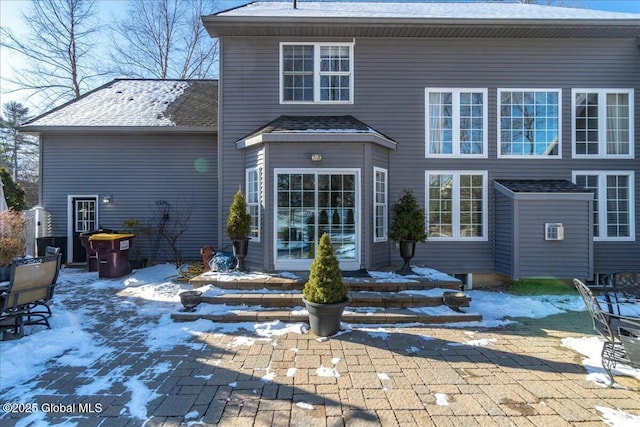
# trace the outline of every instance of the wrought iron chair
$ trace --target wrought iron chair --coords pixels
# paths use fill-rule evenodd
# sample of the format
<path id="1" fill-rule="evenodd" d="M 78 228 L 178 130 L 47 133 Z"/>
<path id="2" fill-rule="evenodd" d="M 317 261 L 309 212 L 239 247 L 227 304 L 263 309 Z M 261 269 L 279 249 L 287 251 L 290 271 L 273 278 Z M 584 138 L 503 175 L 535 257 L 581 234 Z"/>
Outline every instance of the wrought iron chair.
<path id="1" fill-rule="evenodd" d="M 627 317 L 604 311 L 599 302 L 590 289 L 580 280 L 574 278 L 574 284 L 584 301 L 592 319 L 594 330 L 600 334 L 605 340 L 601 354 L 602 365 L 609 377 L 611 386 L 615 383 L 612 371 L 618 362 L 634 367 L 640 367 L 640 318 Z"/>

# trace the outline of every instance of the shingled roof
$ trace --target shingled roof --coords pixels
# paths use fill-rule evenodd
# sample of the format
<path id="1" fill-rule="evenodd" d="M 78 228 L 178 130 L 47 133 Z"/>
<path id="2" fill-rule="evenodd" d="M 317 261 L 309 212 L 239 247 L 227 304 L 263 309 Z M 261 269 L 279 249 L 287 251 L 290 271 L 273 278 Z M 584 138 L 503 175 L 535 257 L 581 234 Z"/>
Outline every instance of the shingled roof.
<path id="1" fill-rule="evenodd" d="M 391 149 L 396 149 L 396 142 L 390 138 L 350 115 L 338 116 L 300 116 L 282 115 L 236 142 L 239 148 L 259 143 L 270 142 L 373 142 Z"/>
<path id="2" fill-rule="evenodd" d="M 203 131 L 217 131 L 218 102 L 218 80 L 133 80 L 117 79 L 98 88 L 78 98 L 39 116 L 24 125 L 22 131 L 41 132 L 49 130 L 100 129 L 165 129 Z"/>
<path id="3" fill-rule="evenodd" d="M 515 193 L 591 193 L 591 191 L 575 184 L 567 180 L 533 180 L 529 179 L 517 180 L 505 180 L 502 179 L 494 181 Z"/>

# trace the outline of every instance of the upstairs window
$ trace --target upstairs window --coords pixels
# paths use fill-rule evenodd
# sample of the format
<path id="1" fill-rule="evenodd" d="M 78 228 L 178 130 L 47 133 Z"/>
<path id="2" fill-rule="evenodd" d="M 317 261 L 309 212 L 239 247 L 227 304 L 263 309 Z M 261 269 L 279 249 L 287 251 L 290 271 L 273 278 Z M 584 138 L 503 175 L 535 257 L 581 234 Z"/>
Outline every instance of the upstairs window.
<path id="1" fill-rule="evenodd" d="M 561 90 L 533 89 L 498 89 L 498 121 L 499 127 L 498 132 L 499 138 L 498 157 L 521 158 L 561 158 L 560 120 L 561 114 L 559 100 L 561 96 Z"/>
<path id="2" fill-rule="evenodd" d="M 281 103 L 310 103 L 314 102 L 349 103 L 353 102 L 353 43 L 282 43 L 280 47 L 281 51 Z"/>
<path id="3" fill-rule="evenodd" d="M 572 94 L 573 120 L 573 157 L 598 157 L 633 158 L 633 89 L 573 89 Z"/>
<path id="4" fill-rule="evenodd" d="M 462 157 L 487 157 L 486 143 L 487 139 L 487 89 L 446 89 L 426 88 L 426 131 L 427 157 L 435 156 Z"/>

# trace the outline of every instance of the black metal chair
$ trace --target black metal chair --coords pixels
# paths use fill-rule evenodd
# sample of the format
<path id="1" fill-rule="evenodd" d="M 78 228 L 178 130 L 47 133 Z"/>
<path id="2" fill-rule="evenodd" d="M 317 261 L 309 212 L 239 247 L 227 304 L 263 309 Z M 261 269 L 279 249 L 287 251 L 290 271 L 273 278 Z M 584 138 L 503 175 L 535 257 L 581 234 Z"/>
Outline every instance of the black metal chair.
<path id="1" fill-rule="evenodd" d="M 601 353 L 602 365 L 610 379 L 610 386 L 615 383 L 612 370 L 618 362 L 634 367 L 640 368 L 640 318 L 624 316 L 602 310 L 600 303 L 589 288 L 580 280 L 574 278 L 574 284 L 586 305 L 593 322 L 593 329 L 605 339 Z"/>

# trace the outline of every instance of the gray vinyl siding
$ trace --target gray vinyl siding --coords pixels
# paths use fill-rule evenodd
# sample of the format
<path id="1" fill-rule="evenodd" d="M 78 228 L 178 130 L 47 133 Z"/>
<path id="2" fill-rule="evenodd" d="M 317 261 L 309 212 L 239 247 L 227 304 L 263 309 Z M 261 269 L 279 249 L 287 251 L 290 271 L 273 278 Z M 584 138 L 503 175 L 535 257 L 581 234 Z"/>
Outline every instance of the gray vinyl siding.
<path id="1" fill-rule="evenodd" d="M 495 219 L 494 223 L 495 229 L 495 272 L 510 277 L 514 277 L 514 238 L 515 222 L 513 209 L 510 199 L 505 195 L 499 192 L 495 192 Z"/>
<path id="2" fill-rule="evenodd" d="M 515 201 L 518 206 L 514 209 L 519 217 L 518 237 L 515 242 L 517 249 L 516 274 L 514 278 L 539 277 L 573 278 L 574 277 L 591 279 L 590 224 L 589 218 L 590 212 L 588 201 L 572 201 L 550 200 L 548 201 Z M 553 223 L 562 223 L 564 227 L 564 240 L 558 241 L 545 241 L 544 236 L 544 226 L 546 222 Z"/>
<path id="3" fill-rule="evenodd" d="M 215 135 L 183 135 L 179 134 L 163 135 L 75 135 L 42 135 L 41 187 L 42 206 L 51 213 L 53 236 L 67 236 L 67 221 L 68 195 L 113 195 L 113 203 L 106 205 L 99 202 L 99 226 L 120 230 L 125 219 L 136 218 L 145 226 L 157 210 L 155 201 L 164 200 L 171 204 L 170 219 L 180 210 L 184 211 L 191 210 L 188 228 L 179 241 L 182 257 L 186 260 L 198 260 L 200 247 L 217 242 L 216 226 L 218 222 L 217 209 L 217 158 L 215 146 Z M 172 260 L 171 254 L 164 243 L 158 253 L 158 260 Z M 148 257 L 153 238 L 142 238 L 133 244 L 145 242 L 144 251 Z"/>
<path id="4" fill-rule="evenodd" d="M 220 108 L 223 112 L 220 137 L 225 179 L 221 182 L 223 210 L 227 210 L 234 192 L 242 181 L 244 164 L 235 144 L 237 140 L 281 115 L 337 115 L 350 114 L 398 142 L 397 150 L 389 153 L 389 201 L 392 205 L 403 189 L 411 189 L 424 207 L 425 170 L 488 170 L 488 186 L 495 179 L 571 179 L 573 170 L 635 170 L 636 238 L 634 242 L 594 242 L 596 271 L 637 267 L 640 256 L 640 198 L 637 194 L 640 187 L 640 143 L 635 144 L 635 159 L 571 159 L 571 88 L 633 88 L 635 92 L 635 134 L 640 136 L 640 56 L 635 39 L 524 39 L 501 39 L 356 38 L 354 52 L 354 104 L 279 104 L 279 43 L 305 41 L 352 41 L 352 39 L 315 39 L 264 37 L 223 37 L 221 45 L 221 88 Z M 497 110 L 496 97 L 498 88 L 545 88 L 562 90 L 562 159 L 497 159 Z M 425 107 L 424 91 L 426 87 L 463 88 L 475 87 L 488 89 L 488 159 L 457 159 L 425 158 Z M 493 224 L 489 220 L 488 242 L 427 242 L 419 245 L 413 262 L 456 273 L 494 271 Z M 269 159 L 287 160 L 286 167 L 304 167 L 309 159 L 272 155 Z M 371 253 L 372 263 L 376 265 L 384 259 L 385 251 L 378 251 L 376 243 Z M 401 263 L 396 248 L 389 243 L 392 264 Z M 489 218 L 493 218 L 493 191 L 489 191 Z M 343 161 L 348 159 L 343 152 L 337 152 Z"/>

